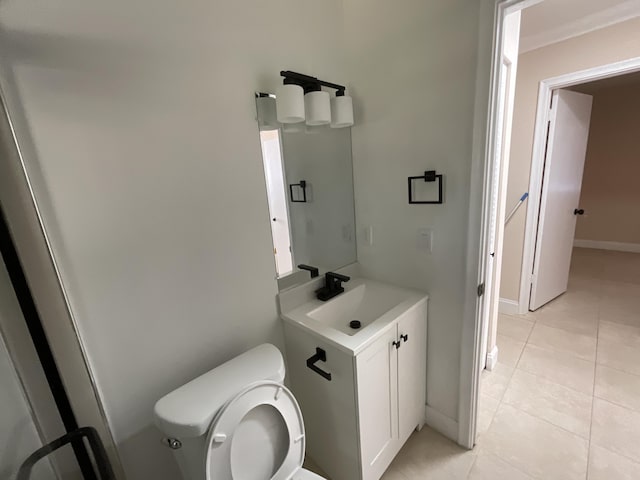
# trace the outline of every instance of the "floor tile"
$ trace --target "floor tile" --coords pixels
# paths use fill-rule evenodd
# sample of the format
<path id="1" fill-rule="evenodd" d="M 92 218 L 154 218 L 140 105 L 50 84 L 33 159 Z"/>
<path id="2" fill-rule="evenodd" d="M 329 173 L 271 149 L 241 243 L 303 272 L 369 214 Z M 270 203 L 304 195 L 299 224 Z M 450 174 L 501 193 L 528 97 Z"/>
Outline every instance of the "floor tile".
<path id="1" fill-rule="evenodd" d="M 392 464 L 385 472 L 381 478 L 381 480 L 408 480 L 408 478 L 405 474 L 400 471 L 400 466 Z"/>
<path id="2" fill-rule="evenodd" d="M 627 458 L 609 451 L 592 443 L 590 450 L 588 472 L 588 480 L 636 480 L 640 478 L 640 464 L 634 462 Z"/>
<path id="3" fill-rule="evenodd" d="M 637 253 L 623 252 L 610 252 L 603 265 L 602 277 L 608 280 L 613 280 L 619 282 L 623 282 L 636 284 L 640 284 L 640 257 Z"/>
<path id="4" fill-rule="evenodd" d="M 478 400 L 478 409 L 477 432 L 477 439 L 488 430 L 499 405 L 500 401 L 485 394 L 481 393 Z"/>
<path id="5" fill-rule="evenodd" d="M 530 374 L 520 370 L 516 370 L 502 401 L 530 414 L 549 422 L 584 438 L 588 438 L 590 430 L 592 402 L 592 396 L 584 394 L 550 381 L 542 377 Z"/>
<path id="6" fill-rule="evenodd" d="M 542 347 L 569 353 L 585 360 L 591 361 L 595 362 L 597 338 L 593 336 L 582 335 L 542 324 L 536 324 L 530 336 L 528 343 Z"/>
<path id="7" fill-rule="evenodd" d="M 580 359 L 571 354 L 554 350 L 542 348 L 528 344 L 525 348 L 520 361 L 518 365 L 518 369 L 540 376 L 559 384 L 573 389 L 588 395 L 592 395 L 594 382 L 594 363 Z"/>
<path id="8" fill-rule="evenodd" d="M 587 467 L 588 442 L 584 439 L 508 405 L 501 404 L 489 430 L 483 438 L 482 451 L 493 454 L 509 464 L 537 479 L 554 480 L 585 480 Z"/>
<path id="9" fill-rule="evenodd" d="M 315 461 L 308 456 L 306 456 L 303 465 L 304 468 L 323 477 L 328 479 L 329 478 L 326 473 L 324 473 L 322 469 L 317 465 Z"/>
<path id="10" fill-rule="evenodd" d="M 601 318 L 598 333 L 598 338 L 609 342 L 627 345 L 638 348 L 640 349 L 640 328 L 628 325 L 606 321 Z"/>
<path id="11" fill-rule="evenodd" d="M 500 362 L 508 366 L 515 367 L 519 360 L 525 345 L 525 343 L 502 335 L 497 335 L 496 343 L 498 347 L 498 358 Z"/>
<path id="12" fill-rule="evenodd" d="M 636 347 L 622 344 L 618 342 L 600 339 L 598 343 L 597 352 L 597 363 L 603 365 L 630 373 L 640 375 L 640 350 Z"/>
<path id="13" fill-rule="evenodd" d="M 575 291 L 583 292 L 587 292 L 598 297 L 600 297 L 602 293 L 603 284 L 603 280 L 599 278 L 586 277 L 572 272 L 569 277 L 568 292 Z"/>
<path id="14" fill-rule="evenodd" d="M 467 480 L 533 480 L 533 478 L 517 469 L 494 455 L 481 452 L 480 451 Z"/>
<path id="15" fill-rule="evenodd" d="M 607 321 L 638 326 L 640 327 L 640 285 L 620 282 L 615 282 L 609 281 L 604 283 L 600 311 L 601 318 Z"/>
<path id="16" fill-rule="evenodd" d="M 502 314 L 498 314 L 498 320 L 497 331 L 499 335 L 511 338 L 517 341 L 526 342 L 535 322 L 520 317 Z"/>
<path id="17" fill-rule="evenodd" d="M 594 402 L 591 441 L 597 445 L 629 458 L 640 463 L 640 413 L 614 404 L 595 397 Z"/>
<path id="18" fill-rule="evenodd" d="M 501 400 L 512 376 L 514 372 L 514 368 L 498 362 L 492 371 L 484 370 L 481 375 L 480 393 L 498 400 Z"/>
<path id="19" fill-rule="evenodd" d="M 638 328 L 640 325 L 640 308 L 637 310 L 626 309 L 622 308 L 622 309 L 617 306 L 611 307 L 607 306 L 603 306 L 600 313 L 600 319 L 606 321 Z"/>
<path id="20" fill-rule="evenodd" d="M 392 478 L 411 480 L 421 480 L 427 478 L 431 480 L 465 480 L 468 476 L 475 459 L 476 452 L 464 449 L 435 431 L 425 427 L 419 432 L 414 432 L 401 451 L 387 470 L 395 475 L 403 475 Z M 385 475 L 384 479 L 389 480 Z"/>
<path id="21" fill-rule="evenodd" d="M 602 278 L 605 260 L 600 250 L 576 248 L 574 248 L 573 251 L 571 263 L 571 271 L 573 274 L 577 274 L 588 277 L 597 278 Z"/>
<path id="22" fill-rule="evenodd" d="M 558 311 L 543 308 L 531 313 L 537 324 L 538 323 L 565 330 L 570 332 L 588 336 L 596 337 L 598 328 L 598 310 L 572 311 Z"/>
<path id="23" fill-rule="evenodd" d="M 596 369 L 595 392 L 595 396 L 611 402 L 640 412 L 640 376 L 609 368 L 599 364 Z"/>

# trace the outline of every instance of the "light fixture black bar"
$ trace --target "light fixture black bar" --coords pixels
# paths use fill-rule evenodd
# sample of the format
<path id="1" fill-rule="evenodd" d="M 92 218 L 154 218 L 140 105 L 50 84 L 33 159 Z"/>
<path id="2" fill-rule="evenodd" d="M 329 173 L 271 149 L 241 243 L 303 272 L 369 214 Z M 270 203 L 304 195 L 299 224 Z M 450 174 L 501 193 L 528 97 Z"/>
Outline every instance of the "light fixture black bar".
<path id="1" fill-rule="evenodd" d="M 343 96 L 346 89 L 345 86 L 318 79 L 318 78 L 292 71 L 281 71 L 280 73 L 285 79 L 285 83 L 291 83 L 299 85 L 305 89 L 305 93 L 308 91 L 319 90 L 319 86 L 323 86 L 337 90 L 336 96 Z"/>

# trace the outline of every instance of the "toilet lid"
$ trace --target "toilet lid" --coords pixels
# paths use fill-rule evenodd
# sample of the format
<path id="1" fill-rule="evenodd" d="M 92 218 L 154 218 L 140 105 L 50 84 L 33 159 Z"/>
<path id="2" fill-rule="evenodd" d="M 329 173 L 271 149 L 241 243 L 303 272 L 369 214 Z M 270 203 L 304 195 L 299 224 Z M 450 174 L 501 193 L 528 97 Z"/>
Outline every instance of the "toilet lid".
<path id="1" fill-rule="evenodd" d="M 262 479 L 269 478 L 273 480 L 289 480 L 303 465 L 305 450 L 305 439 L 303 419 L 298 403 L 292 393 L 281 384 L 270 381 L 263 381 L 252 384 L 235 396 L 222 407 L 212 422 L 207 439 L 205 467 L 207 480 L 242 480 L 251 476 Z M 257 451 L 264 456 L 273 448 L 281 449 L 281 456 L 276 453 L 270 457 L 283 457 L 282 461 L 274 460 L 281 465 L 262 465 L 254 457 Z M 251 446 L 252 442 L 260 441 L 260 435 L 272 433 L 276 426 L 280 427 L 283 445 L 272 445 L 267 441 Z M 255 435 L 244 435 L 244 439 L 235 438 L 244 419 L 246 427 L 256 429 Z M 240 442 L 234 447 L 234 440 Z"/>

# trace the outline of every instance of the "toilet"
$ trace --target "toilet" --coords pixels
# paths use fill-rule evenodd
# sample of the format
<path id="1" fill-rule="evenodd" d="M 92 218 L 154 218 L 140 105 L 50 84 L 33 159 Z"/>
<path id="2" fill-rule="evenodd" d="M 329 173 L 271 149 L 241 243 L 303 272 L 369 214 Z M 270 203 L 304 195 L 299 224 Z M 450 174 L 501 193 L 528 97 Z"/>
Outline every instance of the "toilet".
<path id="1" fill-rule="evenodd" d="M 295 396 L 283 385 L 285 366 L 281 352 L 274 345 L 264 344 L 250 350 L 191 381 L 160 399 L 154 407 L 155 423 L 165 436 L 163 442 L 173 450 L 185 480 L 324 480 L 319 476 L 302 468 L 305 454 L 305 436 L 303 418 Z"/>

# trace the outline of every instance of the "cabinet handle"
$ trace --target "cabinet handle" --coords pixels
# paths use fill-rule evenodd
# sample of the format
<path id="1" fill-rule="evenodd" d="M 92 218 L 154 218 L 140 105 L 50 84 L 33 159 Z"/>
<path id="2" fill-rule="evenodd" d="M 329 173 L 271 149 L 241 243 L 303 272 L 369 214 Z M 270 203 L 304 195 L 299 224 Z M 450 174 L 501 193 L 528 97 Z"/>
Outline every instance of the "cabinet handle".
<path id="1" fill-rule="evenodd" d="M 321 369 L 315 365 L 316 362 L 321 361 L 326 362 L 326 353 L 323 349 L 316 347 L 316 354 L 311 357 L 306 361 L 307 367 L 320 375 L 330 382 L 332 378 L 332 374 Z"/>
<path id="2" fill-rule="evenodd" d="M 400 337 L 405 343 L 408 342 L 408 334 L 404 334 L 403 336 L 401 333 Z"/>
<path id="3" fill-rule="evenodd" d="M 397 341 L 393 341 L 392 344 L 397 349 L 399 349 L 401 345 L 401 342 Z"/>

